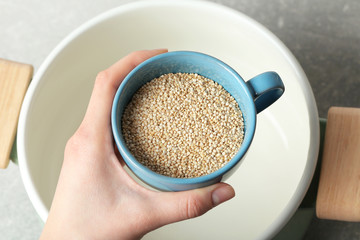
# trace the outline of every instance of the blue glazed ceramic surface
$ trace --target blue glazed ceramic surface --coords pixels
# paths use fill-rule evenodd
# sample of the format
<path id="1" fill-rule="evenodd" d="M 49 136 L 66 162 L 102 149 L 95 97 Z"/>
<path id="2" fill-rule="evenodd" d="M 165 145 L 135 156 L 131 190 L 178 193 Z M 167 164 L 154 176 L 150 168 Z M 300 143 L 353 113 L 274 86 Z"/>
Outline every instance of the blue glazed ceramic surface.
<path id="1" fill-rule="evenodd" d="M 253 78 L 246 82 L 230 66 L 215 58 L 202 53 L 186 51 L 177 51 L 162 54 L 146 60 L 131 71 L 126 77 L 120 86 L 114 99 L 111 118 L 113 132 L 116 144 L 125 162 L 135 175 L 143 181 L 151 186 L 164 191 L 180 191 L 203 187 L 225 180 L 233 172 L 238 168 L 252 141 L 255 132 L 256 122 L 256 114 L 260 112 L 277 100 L 282 94 L 284 90 L 284 86 L 279 76 L 274 72 L 269 72 L 263 73 Z M 236 100 L 243 114 L 245 126 L 244 133 L 244 140 L 240 149 L 230 162 L 220 169 L 210 174 L 201 177 L 184 179 L 167 177 L 156 173 L 139 163 L 131 153 L 125 143 L 122 134 L 121 122 L 123 111 L 136 91 L 147 82 L 166 73 L 179 73 L 196 73 L 213 80 L 223 86 Z"/>

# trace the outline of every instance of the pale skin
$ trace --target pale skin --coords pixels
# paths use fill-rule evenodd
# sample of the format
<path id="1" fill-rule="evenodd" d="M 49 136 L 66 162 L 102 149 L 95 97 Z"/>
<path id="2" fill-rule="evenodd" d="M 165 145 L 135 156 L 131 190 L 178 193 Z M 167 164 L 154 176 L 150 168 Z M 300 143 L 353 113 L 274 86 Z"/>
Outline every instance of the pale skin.
<path id="1" fill-rule="evenodd" d="M 159 192 L 150 190 L 141 186 L 132 179 L 123 168 L 124 163 L 114 144 L 110 119 L 112 102 L 118 87 L 126 75 L 137 65 L 150 57 L 166 52 L 166 49 L 159 49 L 134 52 L 121 59 L 107 69 L 99 73 L 96 78 L 90 101 L 84 119 L 76 132 L 67 142 L 63 164 L 51 209 L 40 239 L 85 239 L 130 240 L 139 239 L 149 232 L 167 224 L 200 216 L 216 206 L 234 197 L 234 189 L 226 183 L 220 183 L 204 188 L 180 192 Z"/>

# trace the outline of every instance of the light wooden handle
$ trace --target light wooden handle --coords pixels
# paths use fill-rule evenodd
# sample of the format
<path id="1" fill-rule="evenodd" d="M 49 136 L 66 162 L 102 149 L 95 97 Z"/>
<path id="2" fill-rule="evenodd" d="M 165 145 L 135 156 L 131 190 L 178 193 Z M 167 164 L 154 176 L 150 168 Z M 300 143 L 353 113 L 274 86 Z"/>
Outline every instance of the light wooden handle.
<path id="1" fill-rule="evenodd" d="M 8 166 L 12 147 L 14 142 L 21 105 L 33 73 L 33 67 L 30 65 L 14 62 L 2 59 L 0 59 L 0 168 L 5 168 Z"/>
<path id="2" fill-rule="evenodd" d="M 325 136 L 324 147 L 316 206 L 316 213 L 319 218 L 344 221 L 360 221 L 360 108 L 347 108 L 333 107 L 329 110 Z"/>

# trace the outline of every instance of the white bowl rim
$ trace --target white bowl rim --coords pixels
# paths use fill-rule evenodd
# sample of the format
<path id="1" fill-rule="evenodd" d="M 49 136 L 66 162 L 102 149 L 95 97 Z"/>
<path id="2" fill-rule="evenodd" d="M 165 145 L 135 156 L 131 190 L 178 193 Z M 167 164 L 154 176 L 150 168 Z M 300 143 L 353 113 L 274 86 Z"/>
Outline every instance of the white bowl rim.
<path id="1" fill-rule="evenodd" d="M 196 4 L 200 4 L 207 7 L 216 7 L 224 11 L 231 12 L 240 16 L 254 27 L 261 30 L 264 35 L 278 48 L 291 64 L 299 77 L 299 78 L 305 80 L 300 83 L 304 91 L 306 101 L 306 105 L 310 114 L 310 131 L 312 144 L 309 145 L 308 158 L 302 177 L 294 194 L 292 199 L 284 209 L 281 214 L 258 238 L 261 239 L 272 237 L 283 227 L 296 211 L 306 193 L 312 179 L 316 166 L 320 140 L 319 120 L 318 113 L 314 96 L 307 78 L 299 63 L 285 45 L 271 32 L 261 24 L 249 17 L 233 9 L 216 3 L 199 0 L 170 1 L 166 0 L 146 0 L 126 3 L 105 12 L 93 18 L 74 30 L 57 45 L 46 58 L 35 75 L 29 87 L 24 99 L 19 118 L 17 134 L 18 162 L 22 179 L 27 193 L 40 218 L 45 222 L 49 212 L 44 203 L 40 198 L 39 194 L 35 187 L 34 182 L 30 174 L 27 159 L 25 146 L 27 117 L 32 104 L 32 99 L 36 93 L 43 77 L 48 68 L 65 47 L 79 36 L 96 25 L 119 14 L 148 6 L 161 5 L 165 4 L 169 5 Z"/>

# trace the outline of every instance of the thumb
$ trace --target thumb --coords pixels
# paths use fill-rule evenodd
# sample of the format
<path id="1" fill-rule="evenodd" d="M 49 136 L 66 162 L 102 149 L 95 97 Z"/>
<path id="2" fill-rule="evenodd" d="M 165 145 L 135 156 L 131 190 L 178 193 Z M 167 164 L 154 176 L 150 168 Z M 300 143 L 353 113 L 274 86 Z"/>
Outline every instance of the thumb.
<path id="1" fill-rule="evenodd" d="M 225 183 L 219 183 L 217 184 L 203 188 L 180 192 L 168 193 L 161 193 L 156 197 L 157 201 L 157 213 L 160 215 L 156 217 L 160 220 L 159 224 L 164 225 L 179 221 L 197 217 L 205 213 L 209 210 L 218 205 L 234 197 L 235 195 L 234 189 L 229 185 Z"/>

